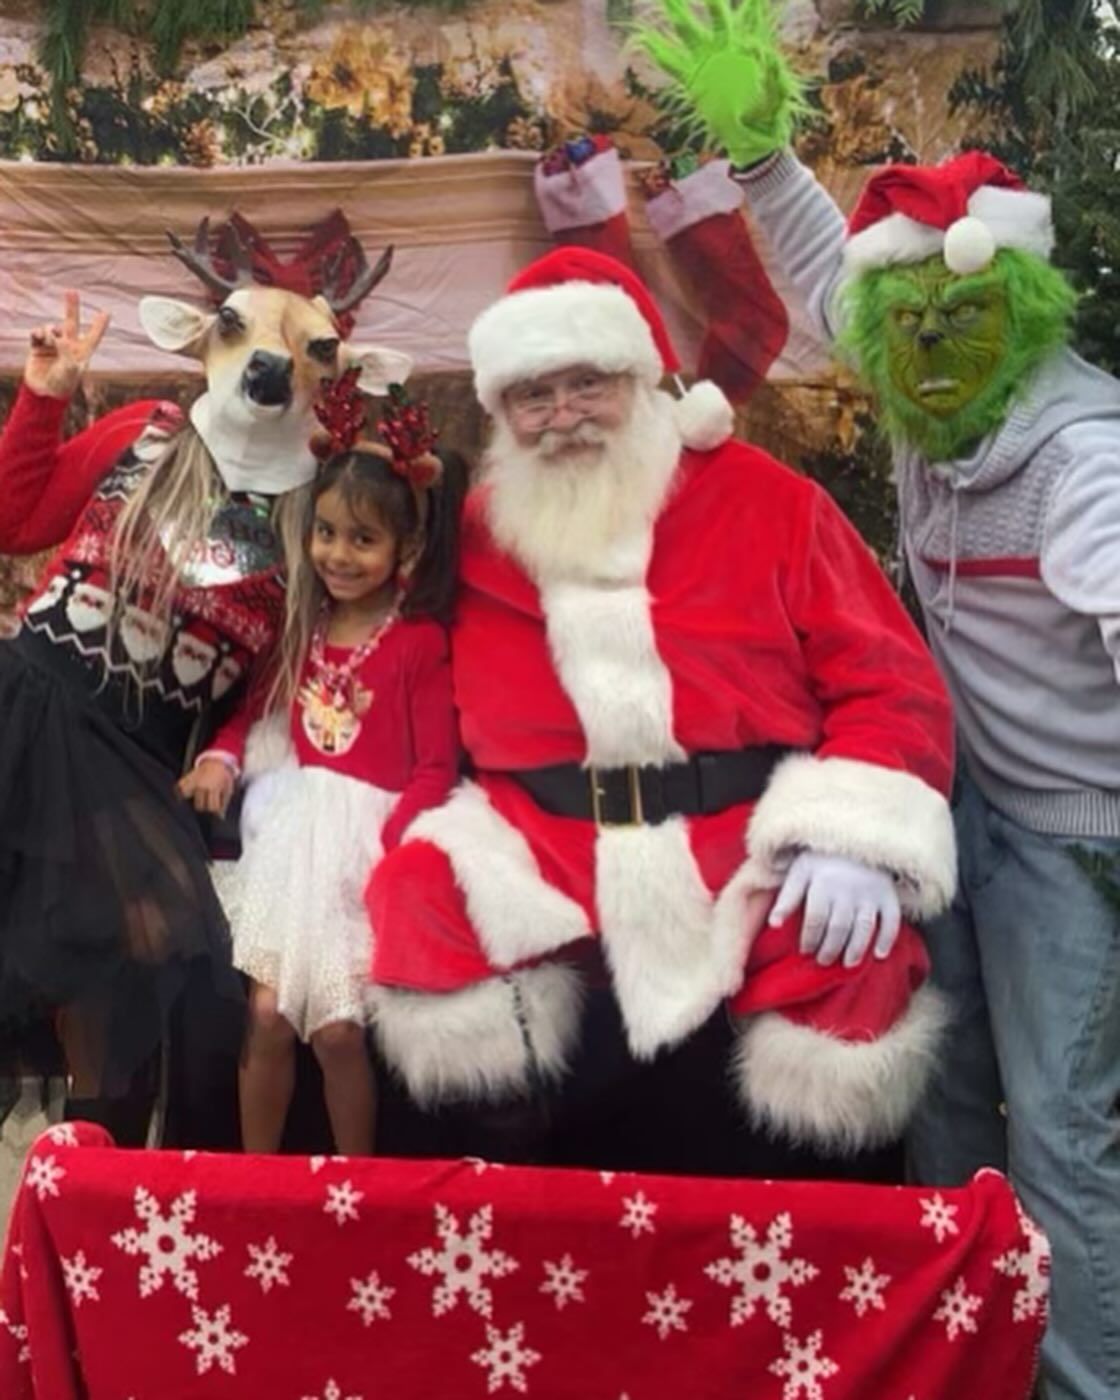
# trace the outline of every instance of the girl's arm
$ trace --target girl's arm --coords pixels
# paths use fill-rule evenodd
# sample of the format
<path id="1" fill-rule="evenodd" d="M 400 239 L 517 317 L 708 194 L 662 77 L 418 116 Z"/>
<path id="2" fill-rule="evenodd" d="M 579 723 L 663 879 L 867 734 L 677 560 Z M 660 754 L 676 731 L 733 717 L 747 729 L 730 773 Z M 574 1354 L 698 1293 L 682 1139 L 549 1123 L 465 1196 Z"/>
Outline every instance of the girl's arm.
<path id="1" fill-rule="evenodd" d="M 414 765 L 411 778 L 384 827 L 382 834 L 383 847 L 387 852 L 399 844 L 408 826 L 421 811 L 438 805 L 446 798 L 458 777 L 459 743 L 446 635 L 434 626 L 418 634 L 416 653 L 411 659 L 408 696 Z"/>

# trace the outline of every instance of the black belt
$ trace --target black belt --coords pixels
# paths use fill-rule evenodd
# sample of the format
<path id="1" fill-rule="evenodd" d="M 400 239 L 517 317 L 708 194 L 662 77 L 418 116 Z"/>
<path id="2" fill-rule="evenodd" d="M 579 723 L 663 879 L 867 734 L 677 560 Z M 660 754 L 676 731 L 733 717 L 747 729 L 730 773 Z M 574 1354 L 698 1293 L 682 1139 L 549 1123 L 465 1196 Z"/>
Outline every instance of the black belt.
<path id="1" fill-rule="evenodd" d="M 632 766 L 616 768 L 583 767 L 574 763 L 512 772 L 508 774 L 527 790 L 542 809 L 554 815 L 594 821 L 599 826 L 659 824 L 672 815 L 692 816 L 713 814 L 760 797 L 776 764 L 790 750 L 780 745 L 768 745 L 743 749 L 700 753 L 685 762 L 661 766 Z"/>

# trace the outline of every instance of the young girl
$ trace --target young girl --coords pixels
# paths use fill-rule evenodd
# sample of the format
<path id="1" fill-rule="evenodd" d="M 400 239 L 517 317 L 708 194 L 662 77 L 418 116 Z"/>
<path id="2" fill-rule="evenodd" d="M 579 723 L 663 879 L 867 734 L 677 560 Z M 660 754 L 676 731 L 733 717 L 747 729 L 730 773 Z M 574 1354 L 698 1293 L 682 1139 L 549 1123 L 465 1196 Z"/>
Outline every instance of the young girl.
<path id="1" fill-rule="evenodd" d="M 244 1150 L 277 1152 L 294 1088 L 294 1036 L 310 1041 L 322 1069 L 326 1104 L 337 1151 L 350 1155 L 373 1151 L 375 1087 L 365 1041 L 366 990 L 371 962 L 371 933 L 362 895 L 371 868 L 421 810 L 442 801 L 456 778 L 458 750 L 445 634 L 441 624 L 452 599 L 464 472 L 456 459 L 425 456 L 406 466 L 387 459 L 381 445 L 360 443 L 327 461 L 314 485 L 304 568 L 290 584 L 306 612 L 302 655 L 291 658 L 290 752 L 283 765 L 248 794 L 242 820 L 243 850 L 227 891 L 236 965 L 251 978 L 249 1027 L 240 1070 L 240 1109 Z M 222 811 L 232 793 L 249 723 L 245 714 L 226 727 L 183 785 L 199 808 Z"/>

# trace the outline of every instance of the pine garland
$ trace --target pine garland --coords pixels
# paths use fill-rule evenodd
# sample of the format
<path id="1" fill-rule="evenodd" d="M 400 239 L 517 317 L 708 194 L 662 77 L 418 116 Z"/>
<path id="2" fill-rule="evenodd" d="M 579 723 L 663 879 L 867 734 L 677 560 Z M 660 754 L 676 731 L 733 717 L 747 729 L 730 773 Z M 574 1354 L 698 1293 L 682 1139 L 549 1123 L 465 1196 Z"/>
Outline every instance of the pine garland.
<path id="1" fill-rule="evenodd" d="M 928 0 L 860 0 L 859 9 L 864 16 L 870 19 L 886 18 L 900 28 L 916 23 L 924 16 Z"/>
<path id="2" fill-rule="evenodd" d="M 90 26 L 101 23 L 109 24 L 149 40 L 154 46 L 158 65 L 165 73 L 172 70 L 185 43 L 191 40 L 228 45 L 244 35 L 255 18 L 258 0 L 43 0 L 45 28 L 38 55 L 50 81 L 52 116 L 63 155 L 72 154 L 75 142 L 74 123 L 67 104 L 67 92 L 79 86 Z M 297 0 L 307 19 L 319 16 L 328 0 Z M 354 13 L 363 14 L 390 0 L 349 0 Z M 461 9 L 470 0 L 429 0 L 449 10 Z M 393 0 L 398 4 L 417 4 L 425 0 Z"/>

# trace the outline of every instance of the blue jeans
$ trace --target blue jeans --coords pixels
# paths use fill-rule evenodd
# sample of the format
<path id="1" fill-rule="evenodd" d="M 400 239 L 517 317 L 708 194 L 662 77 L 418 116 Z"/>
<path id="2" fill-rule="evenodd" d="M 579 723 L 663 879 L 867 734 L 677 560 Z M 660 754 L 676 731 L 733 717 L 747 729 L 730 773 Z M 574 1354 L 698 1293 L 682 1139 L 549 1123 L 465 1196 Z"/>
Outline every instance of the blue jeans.
<path id="1" fill-rule="evenodd" d="M 1082 847 L 1120 860 L 1120 841 L 1055 837 L 1028 831 L 991 808 L 971 781 L 964 778 L 954 810 L 961 865 L 961 888 L 951 910 L 925 929 L 936 982 L 951 998 L 956 1020 L 947 1041 L 943 1070 L 918 1113 L 909 1144 L 913 1172 L 923 1184 L 960 1185 L 981 1165 L 1006 1170 L 1026 1209 L 1047 1233 L 1052 1247 L 1051 1314 L 1042 1354 L 1042 1375 L 1048 1400 L 1116 1400 L 1120 1395 L 1120 917 L 1073 858 L 1071 848 Z"/>

